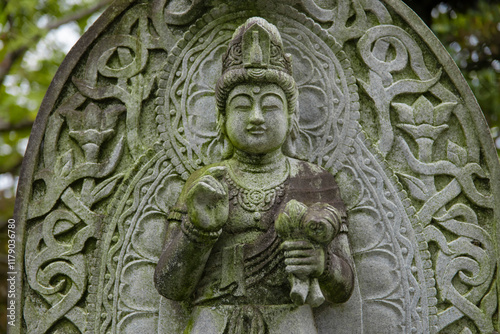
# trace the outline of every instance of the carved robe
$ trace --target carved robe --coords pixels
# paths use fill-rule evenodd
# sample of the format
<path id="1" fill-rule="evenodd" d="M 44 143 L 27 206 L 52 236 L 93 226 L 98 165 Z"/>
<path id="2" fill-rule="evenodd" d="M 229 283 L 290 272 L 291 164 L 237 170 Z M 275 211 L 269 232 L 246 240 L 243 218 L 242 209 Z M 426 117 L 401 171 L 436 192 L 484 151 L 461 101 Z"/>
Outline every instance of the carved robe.
<path id="1" fill-rule="evenodd" d="M 229 174 L 224 178 L 229 194 L 229 217 L 217 241 L 212 245 L 195 245 L 182 230 L 182 220 L 186 218 L 185 196 L 191 184 L 205 169 L 196 172 L 186 184 L 176 207 L 169 216 L 169 231 L 163 252 L 155 276 L 157 287 L 165 297 L 176 300 L 190 300 L 195 307 L 192 316 L 192 327 L 184 333 L 243 333 L 254 328 L 255 333 L 283 333 L 283 329 L 294 324 L 286 333 L 312 333 L 316 331 L 310 306 L 296 307 L 290 299 L 291 288 L 285 268 L 283 251 L 279 248 L 282 242 L 277 235 L 274 226 L 275 219 L 288 201 L 294 199 L 308 205 L 319 202 L 330 204 L 339 212 L 342 218 L 341 231 L 328 247 L 324 272 L 319 279 L 320 285 L 327 300 L 338 302 L 349 297 L 353 283 L 352 262 L 347 237 L 346 210 L 333 176 L 321 168 L 310 163 L 288 158 L 289 175 L 282 183 L 275 187 L 256 193 L 238 186 Z M 226 161 L 217 165 L 227 166 Z"/>

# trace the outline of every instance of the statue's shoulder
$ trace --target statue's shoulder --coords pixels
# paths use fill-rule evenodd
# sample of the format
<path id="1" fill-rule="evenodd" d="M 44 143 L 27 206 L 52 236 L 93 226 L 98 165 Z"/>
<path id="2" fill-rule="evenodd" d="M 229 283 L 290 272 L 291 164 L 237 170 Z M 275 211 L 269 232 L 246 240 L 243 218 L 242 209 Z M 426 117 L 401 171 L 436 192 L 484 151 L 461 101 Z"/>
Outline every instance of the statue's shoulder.
<path id="1" fill-rule="evenodd" d="M 308 205 L 319 202 L 327 203 L 334 206 L 340 211 L 343 217 L 346 213 L 345 205 L 341 198 L 339 188 L 333 175 L 325 169 L 315 164 L 305 161 L 290 158 L 290 178 L 288 187 L 289 196 L 302 202 Z"/>
<path id="2" fill-rule="evenodd" d="M 293 158 L 288 158 L 290 165 L 290 177 L 324 177 L 334 179 L 332 174 L 322 167 L 313 163 Z"/>

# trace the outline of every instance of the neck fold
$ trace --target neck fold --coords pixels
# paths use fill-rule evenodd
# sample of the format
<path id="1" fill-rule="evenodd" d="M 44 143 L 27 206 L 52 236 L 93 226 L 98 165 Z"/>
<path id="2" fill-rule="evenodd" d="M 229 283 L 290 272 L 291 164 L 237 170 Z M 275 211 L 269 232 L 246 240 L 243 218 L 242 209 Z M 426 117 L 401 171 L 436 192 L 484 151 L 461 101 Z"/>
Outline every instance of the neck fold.
<path id="1" fill-rule="evenodd" d="M 238 150 L 235 150 L 232 160 L 234 160 L 238 166 L 238 168 L 246 171 L 257 172 L 255 173 L 264 172 L 268 172 L 273 171 L 278 169 L 285 164 L 286 157 L 284 155 L 281 151 L 281 149 L 278 149 L 272 152 L 264 154 L 252 154 Z"/>

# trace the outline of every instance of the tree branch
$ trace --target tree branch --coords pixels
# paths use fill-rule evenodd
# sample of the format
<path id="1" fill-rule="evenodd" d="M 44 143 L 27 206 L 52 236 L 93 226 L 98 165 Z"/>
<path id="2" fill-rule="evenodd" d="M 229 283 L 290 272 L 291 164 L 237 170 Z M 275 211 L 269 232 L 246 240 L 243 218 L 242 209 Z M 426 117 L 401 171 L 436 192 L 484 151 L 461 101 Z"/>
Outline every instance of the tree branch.
<path id="1" fill-rule="evenodd" d="M 33 121 L 25 121 L 14 124 L 9 123 L 5 123 L 0 120 L 0 132 L 6 132 L 22 130 L 29 130 L 31 129 L 33 125 Z"/>
<path id="2" fill-rule="evenodd" d="M 49 24 L 45 28 L 45 30 L 49 31 L 57 28 L 65 24 L 75 21 L 77 21 L 98 11 L 108 5 L 113 1 L 111 0 L 102 0 L 95 5 L 90 7 L 79 11 L 61 19 Z"/>
<path id="3" fill-rule="evenodd" d="M 15 62 L 23 57 L 28 48 L 27 46 L 22 46 L 17 49 L 11 52 L 7 53 L 3 60 L 0 63 L 0 85 L 3 85 L 4 80 L 6 76 L 10 71 Z"/>
<path id="4" fill-rule="evenodd" d="M 14 65 L 18 60 L 23 58 L 27 50 L 38 42 L 46 33 L 63 25 L 71 22 L 79 20 L 96 12 L 108 5 L 113 1 L 111 0 L 102 0 L 93 6 L 78 11 L 47 25 L 41 29 L 41 32 L 34 37 L 30 42 L 6 54 L 4 58 L 0 63 L 0 85 L 3 85 L 4 80 Z"/>

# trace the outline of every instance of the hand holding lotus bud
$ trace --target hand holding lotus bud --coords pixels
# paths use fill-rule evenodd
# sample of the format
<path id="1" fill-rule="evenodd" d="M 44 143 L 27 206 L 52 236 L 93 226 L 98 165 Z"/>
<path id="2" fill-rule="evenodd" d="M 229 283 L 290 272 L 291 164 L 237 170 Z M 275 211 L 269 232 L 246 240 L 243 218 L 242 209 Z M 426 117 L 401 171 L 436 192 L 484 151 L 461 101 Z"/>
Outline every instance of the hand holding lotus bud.
<path id="1" fill-rule="evenodd" d="M 286 269 L 290 276 L 292 287 L 290 297 L 295 304 L 300 305 L 307 303 L 314 307 L 321 305 L 325 299 L 321 291 L 317 278 L 323 273 L 325 265 L 325 253 L 324 249 L 338 233 L 340 228 L 340 217 L 336 210 L 331 205 L 324 203 L 316 203 L 308 207 L 302 203 L 292 199 L 287 204 L 284 210 L 278 217 L 275 223 L 277 233 L 284 240 L 282 247 L 285 251 L 285 258 Z"/>

